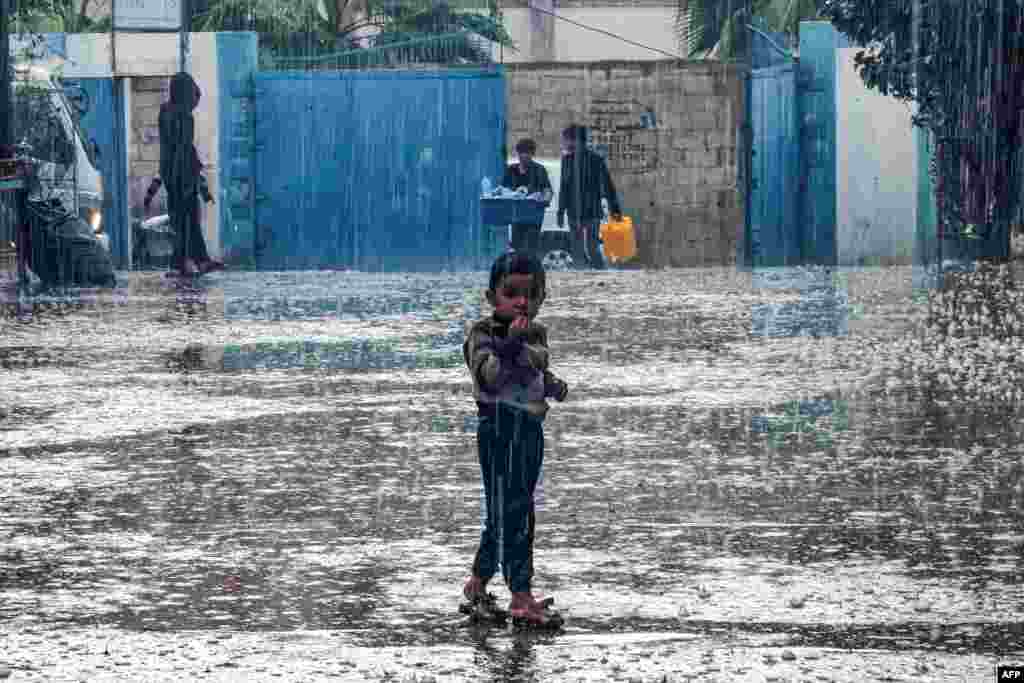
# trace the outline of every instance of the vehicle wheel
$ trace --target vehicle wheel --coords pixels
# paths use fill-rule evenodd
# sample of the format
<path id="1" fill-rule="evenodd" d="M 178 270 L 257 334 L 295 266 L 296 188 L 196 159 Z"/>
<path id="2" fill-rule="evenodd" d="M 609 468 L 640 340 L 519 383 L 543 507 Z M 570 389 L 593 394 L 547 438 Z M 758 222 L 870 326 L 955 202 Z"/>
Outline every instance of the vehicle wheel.
<path id="1" fill-rule="evenodd" d="M 570 254 L 563 250 L 553 250 L 545 255 L 542 262 L 546 270 L 561 271 L 570 269 L 573 265 L 573 260 Z"/>
<path id="2" fill-rule="evenodd" d="M 113 286 L 116 282 L 110 256 L 93 234 L 89 225 L 77 217 L 69 217 L 56 225 L 35 221 L 32 228 L 30 266 L 46 285 Z"/>

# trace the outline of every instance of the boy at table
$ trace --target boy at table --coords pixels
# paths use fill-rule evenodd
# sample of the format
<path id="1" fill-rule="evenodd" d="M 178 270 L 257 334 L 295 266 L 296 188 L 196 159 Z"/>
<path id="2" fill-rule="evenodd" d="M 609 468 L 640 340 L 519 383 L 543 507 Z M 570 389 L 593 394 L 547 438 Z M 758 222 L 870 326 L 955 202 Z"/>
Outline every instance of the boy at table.
<path id="1" fill-rule="evenodd" d="M 501 185 L 514 191 L 525 186 L 527 194 L 541 193 L 546 207 L 551 201 L 553 196 L 552 186 L 546 169 L 532 158 L 536 152 L 536 143 L 530 139 L 522 139 L 515 145 L 518 162 L 507 167 Z M 540 248 L 541 224 L 512 224 L 512 237 L 511 242 L 512 250 L 518 253 L 525 253 L 540 258 Z"/>

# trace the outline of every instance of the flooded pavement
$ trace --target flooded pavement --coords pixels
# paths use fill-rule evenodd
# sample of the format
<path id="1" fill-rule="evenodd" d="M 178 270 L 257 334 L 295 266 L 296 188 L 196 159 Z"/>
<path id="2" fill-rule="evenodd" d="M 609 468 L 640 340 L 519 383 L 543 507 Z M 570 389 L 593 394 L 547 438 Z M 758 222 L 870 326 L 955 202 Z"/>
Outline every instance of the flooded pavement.
<path id="1" fill-rule="evenodd" d="M 1021 329 L 990 344 L 935 337 L 935 304 L 913 289 L 910 267 L 827 273 L 801 269 L 751 274 L 728 269 L 549 274 L 549 297 L 539 318 L 550 327 L 554 370 L 570 383 L 570 398 L 550 411 L 536 545 L 537 591 L 554 596 L 568 620 L 564 633 L 549 635 L 467 627 L 454 609 L 480 533 L 480 490 L 471 389 L 461 352 L 464 324 L 481 315 L 482 273 L 407 276 L 346 273 L 220 273 L 195 289 L 175 288 L 157 274 L 122 275 L 121 288 L 19 300 L 6 289 L 0 337 L 0 674 L 10 680 L 701 680 L 993 680 L 996 663 L 1024 663 L 1024 453 L 1020 401 Z"/>

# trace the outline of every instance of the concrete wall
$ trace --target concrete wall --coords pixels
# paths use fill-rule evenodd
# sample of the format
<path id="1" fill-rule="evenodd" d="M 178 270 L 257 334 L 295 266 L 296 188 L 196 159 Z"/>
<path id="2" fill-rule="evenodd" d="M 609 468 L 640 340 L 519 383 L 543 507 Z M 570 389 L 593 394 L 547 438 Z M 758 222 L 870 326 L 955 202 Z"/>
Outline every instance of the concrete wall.
<path id="1" fill-rule="evenodd" d="M 915 235 L 919 211 L 918 168 L 926 168 L 911 122 L 912 106 L 867 88 L 855 70 L 854 56 L 860 50 L 828 22 L 802 22 L 800 28 L 800 75 L 803 82 L 800 95 L 802 175 L 804 186 L 801 214 L 805 238 L 818 254 L 830 251 L 833 245 L 838 265 L 850 266 L 913 262 L 915 249 L 930 248 Z"/>
<path id="2" fill-rule="evenodd" d="M 837 252 L 840 266 L 885 261 L 911 263 L 917 215 L 917 177 L 918 151 L 911 122 L 912 110 L 910 105 L 868 88 L 855 70 L 854 57 L 859 48 L 843 48 L 836 51 L 836 94 L 837 134 L 836 177 Z"/>
<path id="3" fill-rule="evenodd" d="M 744 92 L 740 75 L 734 68 L 710 62 L 599 62 L 579 64 L 549 63 L 507 65 L 508 111 L 508 143 L 510 150 L 518 138 L 531 137 L 538 142 L 540 157 L 559 157 L 560 130 L 573 122 L 591 126 L 593 143 L 608 146 L 608 164 L 619 191 L 625 214 L 633 218 L 637 235 L 639 264 L 652 267 L 735 264 L 737 240 L 744 226 L 744 191 L 739 172 L 742 157 L 740 131 L 744 123 Z M 639 129 L 641 115 L 650 109 L 658 121 L 655 129 Z"/>
<path id="4" fill-rule="evenodd" d="M 160 106 L 167 101 L 169 81 L 168 76 L 134 78 L 131 82 L 132 96 L 132 124 L 129 144 L 130 156 L 129 205 L 134 215 L 141 215 L 145 192 L 152 178 L 159 175 L 159 160 L 160 156 L 158 127 L 157 123 Z M 165 195 L 161 192 L 155 199 L 152 210 L 157 213 L 166 211 Z"/>
<path id="5" fill-rule="evenodd" d="M 679 43 L 674 30 L 675 6 L 614 6 L 606 0 L 583 7 L 578 5 L 568 6 L 563 2 L 554 2 L 553 12 L 564 20 L 523 7 L 512 7 L 503 9 L 506 27 L 519 52 L 504 51 L 503 56 L 505 64 L 539 61 L 584 62 L 603 60 L 664 60 L 670 55 L 680 55 Z M 629 43 L 599 31 L 614 34 L 640 45 Z M 599 30 L 590 30 L 584 26 Z"/>

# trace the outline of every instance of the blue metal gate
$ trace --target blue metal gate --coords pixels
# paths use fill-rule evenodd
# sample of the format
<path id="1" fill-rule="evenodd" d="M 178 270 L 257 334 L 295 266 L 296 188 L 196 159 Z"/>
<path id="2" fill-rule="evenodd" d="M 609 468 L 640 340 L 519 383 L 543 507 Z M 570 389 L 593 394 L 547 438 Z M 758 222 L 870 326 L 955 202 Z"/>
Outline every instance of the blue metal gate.
<path id="1" fill-rule="evenodd" d="M 745 255 L 746 262 L 755 267 L 797 264 L 800 258 L 800 236 L 798 220 L 800 190 L 799 179 L 799 147 L 796 70 L 792 60 L 752 70 L 749 94 L 750 118 L 752 137 L 750 185 L 748 197 L 749 225 L 749 253 Z"/>
<path id="2" fill-rule="evenodd" d="M 255 77 L 255 157 L 257 265 L 262 269 L 351 268 L 361 270 L 435 270 L 483 267 L 494 254 L 494 242 L 479 216 L 480 180 L 485 176 L 496 177 L 503 165 L 505 82 L 501 69 L 467 71 L 339 72 L 260 72 Z"/>
<path id="3" fill-rule="evenodd" d="M 80 87 L 86 96 L 87 108 L 80 120 L 83 131 L 90 140 L 95 141 L 99 153 L 98 168 L 103 178 L 105 192 L 103 218 L 105 229 L 110 238 L 111 253 L 116 267 L 123 268 L 128 267 L 131 249 L 130 228 L 128 223 L 127 198 L 127 166 L 125 144 L 126 139 L 123 80 L 106 78 L 84 78 L 67 83 Z"/>

